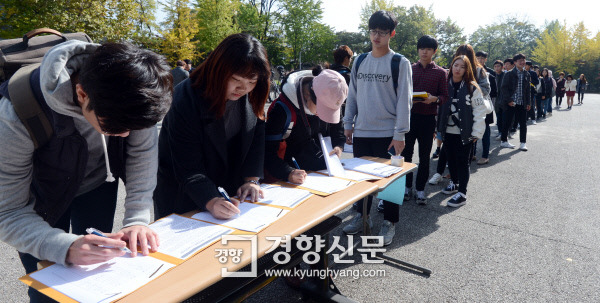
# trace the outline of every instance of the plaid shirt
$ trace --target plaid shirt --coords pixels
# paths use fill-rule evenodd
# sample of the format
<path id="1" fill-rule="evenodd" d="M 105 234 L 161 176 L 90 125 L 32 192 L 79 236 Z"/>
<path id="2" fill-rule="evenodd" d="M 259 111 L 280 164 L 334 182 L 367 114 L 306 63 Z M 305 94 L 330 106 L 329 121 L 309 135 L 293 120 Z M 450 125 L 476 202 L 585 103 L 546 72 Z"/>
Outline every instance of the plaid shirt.
<path id="1" fill-rule="evenodd" d="M 521 71 L 517 69 L 518 81 L 517 88 L 513 97 L 515 104 L 519 105 L 523 105 L 523 86 L 522 88 L 524 73 L 528 71 L 524 71 L 526 70 Z"/>
<path id="2" fill-rule="evenodd" d="M 413 92 L 420 92 L 425 91 L 431 95 L 439 97 L 440 106 L 448 100 L 447 72 L 442 68 L 436 65 L 433 61 L 425 67 L 423 67 L 420 62 L 412 64 Z M 411 112 L 413 113 L 427 115 L 437 115 L 437 110 L 438 104 L 434 103 L 428 104 L 424 104 L 420 102 L 414 102 Z"/>

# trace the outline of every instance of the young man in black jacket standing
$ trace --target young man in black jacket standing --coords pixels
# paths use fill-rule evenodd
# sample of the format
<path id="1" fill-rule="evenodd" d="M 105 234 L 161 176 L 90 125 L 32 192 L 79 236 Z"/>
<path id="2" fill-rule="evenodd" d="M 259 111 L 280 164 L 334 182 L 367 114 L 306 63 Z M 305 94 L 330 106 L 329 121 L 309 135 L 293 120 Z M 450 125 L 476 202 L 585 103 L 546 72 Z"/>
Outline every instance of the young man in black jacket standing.
<path id="1" fill-rule="evenodd" d="M 527 125 L 527 112 L 531 107 L 531 76 L 529 72 L 524 69 L 526 56 L 520 53 L 513 57 L 515 68 L 505 74 L 501 87 L 503 104 L 507 106 L 506 117 L 506 121 L 511 121 L 514 116 L 520 126 L 520 145 L 519 149 L 523 151 L 527 151 L 526 143 Z M 510 125 L 510 123 L 506 123 L 503 127 L 501 147 L 510 148 L 516 147 L 509 143 L 507 136 Z"/>

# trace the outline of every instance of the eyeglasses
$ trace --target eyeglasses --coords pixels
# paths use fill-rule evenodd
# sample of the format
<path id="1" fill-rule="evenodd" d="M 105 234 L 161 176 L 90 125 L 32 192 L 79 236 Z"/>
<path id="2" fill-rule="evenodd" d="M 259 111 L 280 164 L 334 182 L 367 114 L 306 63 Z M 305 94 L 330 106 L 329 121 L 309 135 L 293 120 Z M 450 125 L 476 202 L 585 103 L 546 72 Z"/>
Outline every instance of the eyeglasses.
<path id="1" fill-rule="evenodd" d="M 375 36 L 385 37 L 391 33 L 388 31 L 371 30 L 369 30 L 369 31 L 370 35 Z"/>

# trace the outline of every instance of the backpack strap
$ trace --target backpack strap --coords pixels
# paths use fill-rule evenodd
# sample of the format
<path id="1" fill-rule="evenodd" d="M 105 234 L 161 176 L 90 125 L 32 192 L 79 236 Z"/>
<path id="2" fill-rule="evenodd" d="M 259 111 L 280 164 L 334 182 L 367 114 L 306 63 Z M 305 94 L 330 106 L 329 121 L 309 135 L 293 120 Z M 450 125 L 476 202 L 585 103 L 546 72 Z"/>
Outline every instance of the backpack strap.
<path id="1" fill-rule="evenodd" d="M 8 90 L 11 97 L 11 102 L 17 115 L 26 128 L 34 144 L 35 150 L 47 143 L 52 136 L 53 130 L 48 118 L 35 97 L 30 81 L 31 75 L 41 64 L 33 64 L 20 68 L 10 79 L 8 85 Z"/>
<path id="2" fill-rule="evenodd" d="M 397 95 L 397 91 L 399 76 L 399 65 L 403 56 L 400 54 L 396 54 L 392 57 L 391 64 L 392 77 L 393 83 L 394 91 Z"/>
<path id="3" fill-rule="evenodd" d="M 359 67 L 363 60 L 367 57 L 368 53 L 364 53 L 360 55 L 359 56 L 356 60 L 354 64 L 355 66 L 355 72 L 354 74 L 355 76 L 358 71 Z"/>
<path id="4" fill-rule="evenodd" d="M 391 66 L 392 76 L 394 91 L 397 95 L 397 91 L 399 76 L 399 65 L 403 56 L 403 55 L 397 53 L 393 55 L 391 62 Z M 354 75 L 358 72 L 359 67 L 362 62 L 366 57 L 369 53 L 362 53 L 356 60 L 354 64 L 356 66 Z"/>
<path id="5" fill-rule="evenodd" d="M 283 140 L 287 139 L 290 135 L 293 127 L 294 127 L 296 120 L 296 113 L 291 104 L 285 97 L 281 94 L 275 102 L 269 107 L 269 112 L 276 106 L 281 106 L 286 114 L 286 119 L 284 127 L 284 132 L 281 134 L 273 135 L 269 135 L 265 137 L 265 141 L 276 141 Z"/>

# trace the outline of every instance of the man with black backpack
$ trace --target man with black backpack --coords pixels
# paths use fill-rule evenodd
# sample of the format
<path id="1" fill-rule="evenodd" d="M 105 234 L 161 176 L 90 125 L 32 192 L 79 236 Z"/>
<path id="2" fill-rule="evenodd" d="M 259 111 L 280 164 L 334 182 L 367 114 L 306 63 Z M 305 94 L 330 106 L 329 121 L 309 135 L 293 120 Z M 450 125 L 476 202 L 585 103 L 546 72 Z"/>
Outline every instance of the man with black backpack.
<path id="1" fill-rule="evenodd" d="M 398 22 L 392 12 L 377 11 L 370 18 L 368 23 L 372 48 L 370 53 L 359 56 L 353 67 L 346 108 L 343 120 L 346 143 L 353 144 L 354 157 L 371 156 L 389 158 L 388 150 L 399 156 L 404 148 L 405 134 L 409 131 L 412 94 L 412 72 L 410 62 L 403 56 L 392 51 L 389 46 L 390 39 L 395 35 L 395 29 Z M 384 245 L 391 245 L 395 232 L 394 223 L 399 222 L 399 205 L 388 201 L 384 201 L 384 221 L 378 235 L 383 236 Z M 362 200 L 358 204 L 358 213 L 353 219 L 350 224 L 344 227 L 344 232 L 348 234 L 357 234 L 363 227 L 362 221 L 363 211 Z M 369 213 L 372 201 L 369 197 L 367 210 Z M 367 224 L 372 225 L 370 217 Z"/>
<path id="2" fill-rule="evenodd" d="M 127 241 L 134 257 L 139 246 L 143 255 L 157 250 L 159 243 L 157 234 L 148 227 L 157 170 L 157 133 L 155 125 L 168 111 L 172 98 L 172 77 L 166 61 L 155 53 L 126 44 L 110 43 L 102 45 L 77 41 L 67 41 L 56 46 L 48 51 L 39 67 L 31 66 L 22 67 L 11 79 L 0 86 L 0 137 L 4 142 L 0 147 L 0 240 L 16 248 L 27 273 L 35 271 L 39 260 L 47 260 L 64 265 L 80 265 L 100 263 L 125 254 Z M 123 179 L 126 189 L 124 227 L 120 232 L 111 234 L 116 204 L 118 183 L 115 178 Z M 23 110 L 17 108 L 23 95 L 29 95 L 43 111 L 42 118 L 22 119 Z M 32 302 L 40 302 L 48 299 L 30 287 L 29 294 Z M 107 232 L 106 237 L 94 235 L 83 235 L 89 226 Z M 39 121 L 46 119 L 49 128 L 41 127 Z M 50 135 L 44 140 L 39 133 Z"/>

